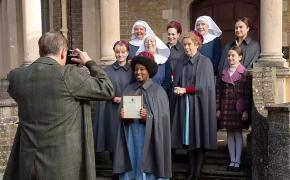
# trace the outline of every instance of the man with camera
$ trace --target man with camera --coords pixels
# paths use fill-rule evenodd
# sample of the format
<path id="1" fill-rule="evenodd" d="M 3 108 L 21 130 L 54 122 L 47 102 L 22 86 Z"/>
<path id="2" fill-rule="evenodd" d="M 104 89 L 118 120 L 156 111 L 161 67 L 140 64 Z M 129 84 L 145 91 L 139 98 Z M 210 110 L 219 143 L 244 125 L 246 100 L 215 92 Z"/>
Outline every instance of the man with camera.
<path id="1" fill-rule="evenodd" d="M 38 40 L 40 57 L 28 67 L 21 67 L 11 71 L 8 75 L 9 85 L 8 92 L 14 98 L 18 105 L 19 123 L 10 157 L 8 163 L 4 176 L 4 180 L 30 180 L 34 179 L 41 180 L 96 180 L 95 169 L 91 113 L 89 103 L 90 100 L 110 100 L 114 94 L 113 87 L 105 72 L 100 68 L 96 64 L 86 53 L 77 49 L 73 50 L 73 54 L 77 56 L 71 59 L 88 68 L 69 64 L 65 65 L 67 54 L 67 42 L 63 35 L 59 33 L 46 33 Z"/>

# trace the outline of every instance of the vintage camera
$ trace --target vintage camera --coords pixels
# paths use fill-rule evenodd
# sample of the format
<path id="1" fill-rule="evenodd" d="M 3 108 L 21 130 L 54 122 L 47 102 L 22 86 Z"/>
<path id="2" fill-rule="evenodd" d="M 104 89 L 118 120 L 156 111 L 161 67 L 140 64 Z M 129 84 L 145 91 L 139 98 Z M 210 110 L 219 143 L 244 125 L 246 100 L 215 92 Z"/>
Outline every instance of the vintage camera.
<path id="1" fill-rule="evenodd" d="M 73 54 L 73 50 L 67 50 L 67 55 L 66 64 L 80 64 L 78 62 L 72 61 L 72 58 L 79 58 L 79 56 L 75 54 Z"/>

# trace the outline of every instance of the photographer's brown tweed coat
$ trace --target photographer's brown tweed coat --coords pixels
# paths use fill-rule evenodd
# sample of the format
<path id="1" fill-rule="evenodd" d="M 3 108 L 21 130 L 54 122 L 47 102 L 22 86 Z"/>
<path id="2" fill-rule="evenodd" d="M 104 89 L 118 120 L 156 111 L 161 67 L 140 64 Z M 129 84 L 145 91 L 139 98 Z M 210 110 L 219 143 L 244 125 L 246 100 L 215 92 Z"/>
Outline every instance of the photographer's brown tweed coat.
<path id="1" fill-rule="evenodd" d="M 4 180 L 30 180 L 30 175 L 34 164 L 37 180 L 96 180 L 91 113 L 89 104 L 89 100 L 106 99 L 110 100 L 114 94 L 112 85 L 105 72 L 97 66 L 94 61 L 90 61 L 86 64 L 91 74 L 85 69 L 72 65 L 61 66 L 53 59 L 46 57 L 42 57 L 35 61 L 30 66 L 18 68 L 10 72 L 8 76 L 9 84 L 8 92 L 16 101 L 18 105 L 19 115 L 19 125 L 10 157 L 4 176 Z"/>

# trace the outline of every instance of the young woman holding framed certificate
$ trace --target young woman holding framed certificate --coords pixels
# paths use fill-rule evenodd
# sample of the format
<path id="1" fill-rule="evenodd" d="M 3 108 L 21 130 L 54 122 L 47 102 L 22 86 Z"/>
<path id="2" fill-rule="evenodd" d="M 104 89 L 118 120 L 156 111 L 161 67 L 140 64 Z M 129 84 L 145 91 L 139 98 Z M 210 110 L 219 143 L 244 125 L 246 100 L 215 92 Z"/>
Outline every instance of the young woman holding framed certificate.
<path id="1" fill-rule="evenodd" d="M 128 86 L 124 91 L 124 95 L 129 95 L 122 99 L 126 99 L 125 106 L 132 105 L 140 106 L 140 97 L 143 98 L 143 105 L 139 110 L 139 115 L 132 119 L 128 119 L 128 108 L 121 108 L 120 117 L 122 123 L 118 130 L 115 155 L 119 155 L 114 157 L 114 169 L 113 173 L 119 174 L 119 179 L 136 179 L 141 180 L 150 179 L 169 179 L 171 176 L 171 147 L 170 124 L 169 106 L 167 94 L 163 88 L 158 84 L 154 83 L 151 79 L 156 73 L 158 68 L 153 56 L 149 51 L 144 51 L 132 59 L 131 66 L 135 75 L 136 81 Z M 139 96 L 132 96 L 130 95 L 137 95 Z"/>

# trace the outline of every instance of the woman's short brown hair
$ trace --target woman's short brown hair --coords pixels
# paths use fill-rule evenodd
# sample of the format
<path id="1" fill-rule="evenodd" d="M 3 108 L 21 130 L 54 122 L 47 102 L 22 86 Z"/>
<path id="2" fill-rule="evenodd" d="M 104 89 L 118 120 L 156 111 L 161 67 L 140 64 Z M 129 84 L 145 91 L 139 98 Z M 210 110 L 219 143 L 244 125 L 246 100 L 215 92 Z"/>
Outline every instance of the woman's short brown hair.
<path id="1" fill-rule="evenodd" d="M 127 51 L 129 51 L 129 44 L 127 40 L 119 40 L 118 42 L 117 40 L 113 46 L 113 51 L 115 51 L 115 47 L 118 45 L 121 46 L 125 46 Z"/>
<path id="2" fill-rule="evenodd" d="M 172 21 L 170 22 L 169 22 L 167 26 L 167 30 L 170 28 L 174 28 L 178 31 L 176 32 L 180 34 L 182 33 L 182 27 L 180 23 L 176 21 Z"/>
<path id="3" fill-rule="evenodd" d="M 248 17 L 244 17 L 240 18 L 237 18 L 235 21 L 236 24 L 238 21 L 241 21 L 246 24 L 247 27 L 249 27 L 249 31 L 253 29 L 253 25 L 251 19 Z"/>
<path id="4" fill-rule="evenodd" d="M 241 48 L 238 46 L 234 46 L 230 48 L 229 51 L 232 50 L 236 52 L 238 52 L 236 53 L 240 56 L 243 56 L 243 52 Z"/>

